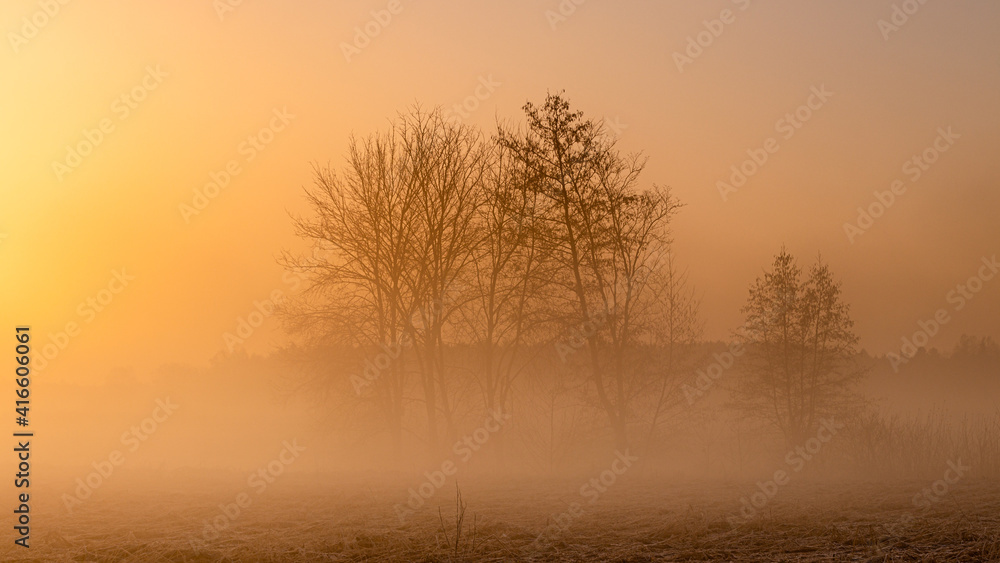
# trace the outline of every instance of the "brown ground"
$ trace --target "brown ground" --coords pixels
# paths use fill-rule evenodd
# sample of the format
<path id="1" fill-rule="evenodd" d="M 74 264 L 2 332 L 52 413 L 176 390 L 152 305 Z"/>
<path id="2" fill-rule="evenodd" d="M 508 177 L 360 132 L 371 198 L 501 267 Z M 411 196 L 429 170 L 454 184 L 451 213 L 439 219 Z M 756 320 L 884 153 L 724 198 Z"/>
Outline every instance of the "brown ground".
<path id="1" fill-rule="evenodd" d="M 740 508 L 740 497 L 753 492 L 753 483 L 742 485 L 616 483 L 592 505 L 577 492 L 582 481 L 461 487 L 468 507 L 457 553 L 455 547 L 455 488 L 450 481 L 407 524 L 399 524 L 392 505 L 405 501 L 407 484 L 375 487 L 335 482 L 321 490 L 308 489 L 304 480 L 287 476 L 260 494 L 242 487 L 204 486 L 205 494 L 139 491 L 134 487 L 106 485 L 70 515 L 57 500 L 64 491 L 57 491 L 33 511 L 30 551 L 6 542 L 0 552 L 3 561 L 101 561 L 170 562 L 263 561 L 794 561 L 1000 561 L 1000 483 L 971 480 L 960 482 L 930 508 L 921 512 L 911 504 L 912 496 L 931 482 L 826 484 L 794 482 L 782 488 L 753 521 L 734 529 L 726 519 Z M 232 503 L 239 491 L 248 491 L 252 502 L 216 539 L 202 543 L 205 520 L 222 514 L 219 503 Z M 573 501 L 581 502 L 585 512 L 553 536 L 548 548 L 532 544 L 547 525 Z M 899 523 L 908 512 L 915 519 L 907 525 Z"/>

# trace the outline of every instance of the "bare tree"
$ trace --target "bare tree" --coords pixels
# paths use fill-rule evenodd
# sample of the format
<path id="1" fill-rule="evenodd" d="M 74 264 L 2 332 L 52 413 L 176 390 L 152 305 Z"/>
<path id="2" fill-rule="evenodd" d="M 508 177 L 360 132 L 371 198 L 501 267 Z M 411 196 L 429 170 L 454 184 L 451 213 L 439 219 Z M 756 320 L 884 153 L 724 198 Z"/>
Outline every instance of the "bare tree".
<path id="1" fill-rule="evenodd" d="M 636 191 L 636 183 L 646 161 L 638 155 L 626 157 L 619 154 L 600 124 L 584 119 L 580 111 L 571 111 L 568 102 L 559 95 L 549 95 L 541 109 L 528 102 L 524 107 L 529 122 L 525 135 L 502 130 L 500 140 L 524 162 L 532 173 L 534 189 L 542 196 L 540 214 L 549 225 L 551 253 L 565 275 L 563 287 L 571 296 L 576 322 L 581 325 L 597 321 L 602 327 L 587 339 L 592 381 L 598 402 L 606 414 L 618 448 L 628 447 L 629 406 L 636 390 L 627 357 L 629 350 L 639 339 L 634 313 L 644 291 L 643 264 L 650 253 L 661 252 L 668 243 L 666 228 L 677 206 L 667 190 Z"/>
<path id="2" fill-rule="evenodd" d="M 348 379 L 357 393 L 380 414 L 398 455 L 405 432 L 417 429 L 433 459 L 458 435 L 457 423 L 479 406 L 488 411 L 513 408 L 520 374 L 543 379 L 545 343 L 567 326 L 590 326 L 577 347 L 586 349 L 585 371 L 566 369 L 567 378 L 585 377 L 553 387 L 561 403 L 583 400 L 581 413 L 604 415 L 617 447 L 628 448 L 630 426 L 649 425 L 649 438 L 668 407 L 665 391 L 696 315 L 670 255 L 670 221 L 680 206 L 667 189 L 637 187 L 646 160 L 640 155 L 621 155 L 600 124 L 585 119 L 556 94 L 540 108 L 526 104 L 527 128 L 518 132 L 502 127 L 493 143 L 487 143 L 474 127 L 446 122 L 439 111 L 414 110 L 398 116 L 387 131 L 351 141 L 347 166 L 340 172 L 316 166 L 314 186 L 305 191 L 313 215 L 295 220 L 298 234 L 313 246 L 312 254 L 283 256 L 283 263 L 308 279 L 308 290 L 284 310 L 289 325 L 313 343 L 357 351 L 360 368 Z M 549 417 L 549 444 L 554 447 L 553 417 Z M 408 410 L 413 402 L 424 405 L 415 417 Z M 650 359 L 664 347 L 663 363 Z M 474 398 L 477 383 L 481 405 Z"/>
<path id="3" fill-rule="evenodd" d="M 470 126 L 447 123 L 439 110 L 426 114 L 417 112 L 402 119 L 408 135 L 403 137 L 405 149 L 410 154 L 418 155 L 419 171 L 415 179 L 416 201 L 413 234 L 410 247 L 414 268 L 407 274 L 407 282 L 416 304 L 410 326 L 415 336 L 416 350 L 421 362 L 421 372 L 428 428 L 428 445 L 433 457 L 444 443 L 456 435 L 454 416 L 455 409 L 450 392 L 450 371 L 445 360 L 446 349 L 445 332 L 461 302 L 459 295 L 467 272 L 474 264 L 480 235 L 475 222 L 481 202 L 482 186 L 489 168 L 489 156 L 480 134 Z M 438 431 L 438 411 L 445 422 L 444 435 Z"/>
<path id="4" fill-rule="evenodd" d="M 305 194 L 315 216 L 295 221 L 298 235 L 324 251 L 301 257 L 285 254 L 284 265 L 305 275 L 311 284 L 301 299 L 288 308 L 286 316 L 292 326 L 318 340 L 347 342 L 362 349 L 366 357 L 363 376 L 353 375 L 354 388 L 375 401 L 383 413 L 396 451 L 401 447 L 408 377 L 407 351 L 416 359 L 425 408 L 428 451 L 437 456 L 442 442 L 437 420 L 443 416 L 446 433 L 454 433 L 445 354 L 445 329 L 457 305 L 454 293 L 463 273 L 473 262 L 477 235 L 474 222 L 482 182 L 488 163 L 480 135 L 469 127 L 447 124 L 439 111 L 425 112 L 418 109 L 398 117 L 389 131 L 350 143 L 348 165 L 341 175 L 327 168 L 316 168 L 315 186 Z M 389 357 L 388 365 L 377 365 L 374 359 Z"/>
<path id="5" fill-rule="evenodd" d="M 403 353 L 408 339 L 406 322 L 413 305 L 406 283 L 406 274 L 414 268 L 410 247 L 414 232 L 413 216 L 417 201 L 414 185 L 419 171 L 415 155 L 407 154 L 400 142 L 401 130 L 394 128 L 389 132 L 372 136 L 362 141 L 351 138 L 347 165 L 340 176 L 329 168 L 314 167 L 314 186 L 306 190 L 306 198 L 315 216 L 295 219 L 296 233 L 312 245 L 312 252 L 300 257 L 286 252 L 282 261 L 286 267 L 305 275 L 309 286 L 301 297 L 286 308 L 285 318 L 294 330 L 307 336 L 314 342 L 335 342 L 358 348 L 367 359 L 358 374 L 353 374 L 351 384 L 359 395 L 370 396 L 382 413 L 394 452 L 399 455 L 402 442 L 406 377 Z M 377 365 L 373 359 L 387 349 L 392 350 L 389 365 Z"/>
<path id="6" fill-rule="evenodd" d="M 491 161 L 482 188 L 481 204 L 476 215 L 480 238 L 470 280 L 472 292 L 467 305 L 461 309 L 463 323 L 478 357 L 477 375 L 484 408 L 488 411 L 512 408 L 514 381 L 531 360 L 526 353 L 544 320 L 540 310 L 543 293 L 549 284 L 546 274 L 552 269 L 540 231 L 543 227 L 534 212 L 539 195 L 531 189 L 529 170 L 502 143 L 492 145 Z M 503 434 L 494 437 L 499 459 L 503 462 Z"/>

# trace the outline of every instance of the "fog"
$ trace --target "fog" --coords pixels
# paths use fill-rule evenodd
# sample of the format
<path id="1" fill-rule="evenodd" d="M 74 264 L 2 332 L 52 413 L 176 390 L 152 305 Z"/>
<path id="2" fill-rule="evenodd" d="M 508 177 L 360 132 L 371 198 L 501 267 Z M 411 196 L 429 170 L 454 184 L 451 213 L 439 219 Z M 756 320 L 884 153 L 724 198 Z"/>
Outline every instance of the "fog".
<path id="1" fill-rule="evenodd" d="M 1000 228 L 997 27 L 1000 3 L 845 0 L 837 3 L 521 1 L 500 3 L 183 0 L 162 4 L 15 0 L 0 6 L 8 46 L 0 57 L 10 79 L 0 93 L 0 156 L 0 314 L 10 338 L 8 480 L 5 561 L 637 561 L 1000 560 Z"/>

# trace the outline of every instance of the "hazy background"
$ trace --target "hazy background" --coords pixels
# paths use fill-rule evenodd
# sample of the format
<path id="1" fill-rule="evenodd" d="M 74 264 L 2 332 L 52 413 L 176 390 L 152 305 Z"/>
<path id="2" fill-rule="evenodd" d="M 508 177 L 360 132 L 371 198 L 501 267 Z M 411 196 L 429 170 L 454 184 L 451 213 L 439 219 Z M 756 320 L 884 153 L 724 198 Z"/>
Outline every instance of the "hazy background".
<path id="1" fill-rule="evenodd" d="M 368 135 L 412 103 L 450 107 L 474 93 L 481 77 L 502 83 L 467 119 L 491 132 L 495 118 L 521 120 L 520 105 L 560 88 L 589 115 L 622 122 L 621 148 L 646 151 L 650 160 L 643 182 L 669 185 L 686 206 L 675 222 L 676 253 L 702 295 L 707 338 L 724 339 L 737 325 L 747 286 L 782 243 L 804 258 L 820 252 L 842 279 L 864 348 L 887 353 L 944 303 L 947 292 L 976 272 L 980 258 L 998 252 L 998 177 L 1000 55 L 995 38 L 1000 6 L 989 1 L 929 2 L 886 42 L 876 23 L 891 16 L 891 2 L 751 3 L 744 12 L 732 2 L 585 2 L 554 29 L 545 16 L 558 2 L 516 2 L 475 6 L 460 2 L 406 2 L 385 29 L 349 63 L 340 49 L 384 2 L 246 1 L 221 19 L 209 0 L 155 4 L 70 2 L 24 46 L 0 49 L 5 86 L 0 91 L 0 233 L 0 305 L 6 324 L 30 323 L 39 337 L 80 319 L 76 306 L 106 286 L 114 268 L 137 277 L 52 363 L 45 378 L 83 383 L 100 381 L 119 367 L 144 376 L 168 361 L 201 365 L 225 347 L 222 336 L 274 289 L 287 290 L 274 254 L 296 245 L 287 213 L 304 211 L 301 187 L 309 182 L 310 162 L 341 164 L 349 134 Z M 724 204 L 714 184 L 774 132 L 775 121 L 805 102 L 812 86 L 824 85 L 836 94 L 744 187 Z M 902 173 L 903 162 L 932 143 L 938 128 L 950 126 L 962 136 L 947 154 L 853 245 L 842 227 Z M 186 223 L 177 209 L 231 159 L 242 159 L 237 147 L 283 106 L 296 117 L 204 211 Z M 930 344 L 948 348 L 962 332 L 1000 337 L 1000 293 L 989 284 Z M 111 118 L 116 128 L 82 164 L 59 181 L 50 166 L 103 118 Z M 737 19 L 681 73 L 671 56 L 728 7 Z M 141 82 L 149 64 L 170 74 L 124 121 L 111 109 L 112 101 Z M 17 0 L 0 7 L 4 31 L 19 32 L 23 19 L 40 9 L 34 2 Z M 250 351 L 264 351 L 281 341 L 272 318 L 246 342 Z"/>
<path id="2" fill-rule="evenodd" d="M 809 469 L 810 476 L 845 478 L 824 491 L 853 493 L 865 509 L 899 511 L 954 460 L 966 460 L 991 496 L 962 489 L 962 518 L 946 514 L 952 527 L 968 529 L 974 503 L 985 549 L 967 560 L 996 556 L 997 477 L 1000 473 L 1000 315 L 1000 275 L 992 279 L 958 312 L 948 296 L 1000 252 L 1000 103 L 1000 3 L 990 0 L 929 0 L 887 37 L 878 24 L 917 0 L 845 0 L 840 2 L 519 0 L 491 3 L 450 1 L 184 0 L 165 2 L 5 0 L 0 12 L 0 334 L 29 324 L 33 345 L 31 397 L 33 523 L 51 549 L 87 553 L 102 540 L 112 551 L 139 538 L 156 551 L 172 536 L 183 549 L 235 494 L 249 490 L 251 472 L 273 467 L 290 441 L 306 448 L 301 458 L 274 466 L 292 475 L 267 493 L 230 532 L 258 530 L 220 548 L 274 546 L 277 525 L 297 527 L 284 541 L 337 539 L 316 552 L 349 552 L 374 529 L 391 551 L 402 523 L 394 511 L 440 462 L 426 450 L 415 377 L 406 391 L 401 458 L 390 456 L 386 428 L 369 395 L 360 400 L 345 375 L 372 358 L 373 349 L 296 349 L 275 315 L 245 335 L 239 328 L 269 300 L 297 295 L 307 281 L 281 269 L 280 253 L 305 254 L 290 217 L 310 214 L 302 189 L 314 181 L 313 165 L 342 169 L 350 140 L 386 130 L 399 112 L 437 107 L 491 136 L 497 123 L 524 124 L 523 105 L 560 91 L 587 117 L 604 122 L 623 152 L 643 151 L 649 160 L 638 187 L 667 186 L 684 206 L 671 222 L 673 256 L 700 300 L 702 335 L 666 373 L 690 385 L 734 337 L 749 288 L 783 247 L 807 269 L 820 254 L 841 284 L 859 342 L 865 409 Z M 608 419 L 588 393 L 591 373 L 582 353 L 560 363 L 550 341 L 538 343 L 542 353 L 507 401 L 518 414 L 489 445 L 461 474 L 462 486 L 488 511 L 493 499 L 493 536 L 507 538 L 511 521 L 534 534 L 613 459 Z M 727 386 L 744 375 L 738 365 L 706 397 L 691 405 L 669 378 L 670 405 L 643 443 L 644 419 L 629 432 L 644 461 L 628 479 L 650 477 L 651 488 L 610 495 L 595 528 L 625 527 L 653 542 L 694 521 L 714 548 L 717 542 L 698 495 L 713 494 L 718 524 L 754 485 L 786 465 L 788 448 L 771 429 L 727 408 Z M 455 433 L 465 435 L 484 423 L 465 341 L 447 350 L 455 374 Z M 898 374 L 885 358 L 941 308 L 951 318 Z M 738 192 L 722 198 L 717 185 L 771 137 L 781 146 Z M 867 231 L 851 240 L 844 229 L 898 179 L 907 189 Z M 915 183 L 903 165 L 934 143 L 942 129 L 959 138 Z M 776 127 L 821 88 L 834 94 L 787 140 Z M 61 175 L 52 168 L 104 121 L 114 127 L 75 168 Z M 811 511 L 810 516 L 861 518 L 853 540 L 830 539 L 843 546 L 869 546 L 869 520 L 855 509 Z M 273 124 L 278 113 L 290 120 L 262 150 L 246 151 L 248 137 Z M 695 37 L 706 38 L 725 9 L 736 18 L 679 69 Z M 240 168 L 220 194 L 199 201 L 208 183 L 234 161 Z M 883 478 L 897 481 L 895 505 L 883 493 L 846 485 Z M 922 536 L 929 552 L 968 534 L 947 527 L 940 537 Z M 428 509 L 415 533 L 437 541 L 438 514 Z M 94 477 L 117 450 L 126 460 L 109 475 Z M 401 7 L 384 27 L 371 22 L 397 3 Z M 452 482 L 427 505 L 452 503 Z M 354 45 L 365 26 L 378 28 L 367 44 Z M 120 98 L 135 90 L 146 97 L 130 108 Z M 177 410 L 150 426 L 167 403 Z M 798 542 L 782 528 L 768 537 Z M 832 523 L 815 528 L 816 537 L 828 537 Z M 3 336 L 2 352 L 12 353 L 15 342 Z M 100 480 L 87 496 L 82 479 Z M 794 496 L 777 504 L 800 508 Z M 692 484 L 691 499 L 675 493 Z M 84 503 L 75 513 L 69 495 Z"/>

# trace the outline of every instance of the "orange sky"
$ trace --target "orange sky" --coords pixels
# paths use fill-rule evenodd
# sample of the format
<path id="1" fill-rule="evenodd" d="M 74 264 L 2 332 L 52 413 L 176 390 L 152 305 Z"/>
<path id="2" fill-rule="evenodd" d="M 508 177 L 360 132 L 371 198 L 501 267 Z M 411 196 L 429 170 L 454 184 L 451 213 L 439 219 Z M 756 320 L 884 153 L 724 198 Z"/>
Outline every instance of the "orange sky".
<path id="1" fill-rule="evenodd" d="M 80 325 L 52 363 L 52 376 L 87 381 L 124 366 L 142 373 L 166 362 L 202 363 L 226 347 L 222 337 L 274 290 L 292 291 L 273 257 L 295 243 L 287 213 L 304 211 L 301 188 L 310 182 L 310 162 L 342 163 L 349 134 L 368 135 L 414 102 L 449 107 L 479 93 L 482 99 L 466 119 L 491 131 L 495 117 L 519 120 L 525 100 L 541 101 L 547 90 L 565 89 L 576 108 L 623 125 L 619 146 L 651 157 L 643 181 L 670 186 L 687 206 L 676 219 L 676 252 L 702 296 L 708 338 L 725 338 L 737 325 L 747 286 L 783 244 L 805 261 L 821 252 L 841 278 L 865 348 L 887 353 L 941 307 L 954 314 L 930 345 L 949 347 L 961 332 L 1000 337 L 1000 277 L 990 281 L 958 312 L 948 300 L 949 291 L 980 271 L 981 259 L 1000 252 L 997 152 L 1000 147 L 1000 42 L 1000 3 L 930 0 L 896 30 L 881 31 L 878 22 L 893 15 L 892 0 L 817 3 L 714 0 L 710 2 L 583 2 L 563 19 L 559 2 L 356 2 L 248 0 L 220 17 L 212 0 L 70 2 L 52 16 L 38 15 L 46 1 L 10 0 L 0 6 L 5 42 L 0 57 L 4 80 L 0 93 L 0 308 L 3 327 L 29 322 L 40 336 Z M 843 226 L 899 179 L 905 189 L 868 231 L 850 243 Z M 716 185 L 771 137 L 777 149 L 743 187 L 723 200 Z M 226 188 L 187 222 L 178 208 L 232 160 L 237 171 Z M 959 135 L 916 182 L 904 163 L 933 145 L 941 127 Z M 781 119 L 809 101 L 813 86 L 833 92 L 790 137 Z M 53 171 L 53 161 L 66 164 L 67 150 L 104 126 L 100 142 L 75 168 Z M 246 341 L 250 350 L 266 350 L 281 339 L 271 318 Z M 344 48 L 366 24 L 379 33 L 348 59 Z M 706 47 L 679 70 L 677 57 L 700 32 Z M 282 127 L 261 150 L 249 148 L 247 137 L 273 125 Z M 368 23 L 389 6 L 396 12 L 385 26 Z M 124 288 L 112 280 L 121 269 L 135 278 Z"/>

